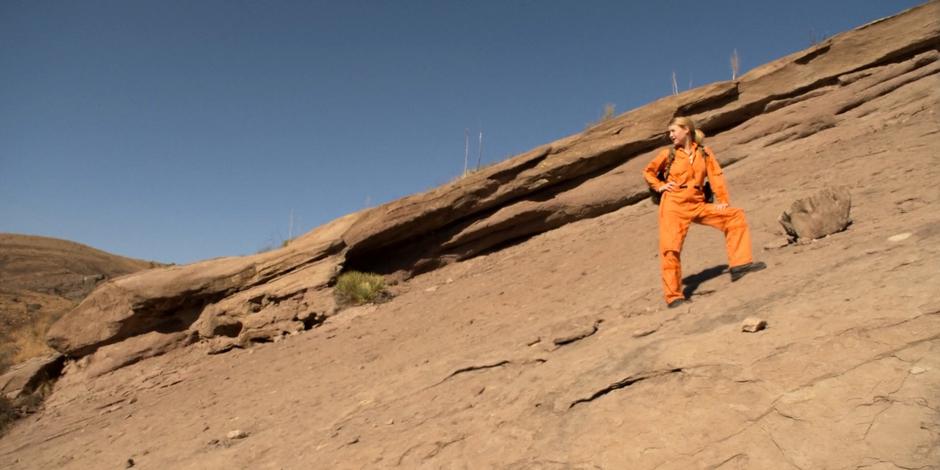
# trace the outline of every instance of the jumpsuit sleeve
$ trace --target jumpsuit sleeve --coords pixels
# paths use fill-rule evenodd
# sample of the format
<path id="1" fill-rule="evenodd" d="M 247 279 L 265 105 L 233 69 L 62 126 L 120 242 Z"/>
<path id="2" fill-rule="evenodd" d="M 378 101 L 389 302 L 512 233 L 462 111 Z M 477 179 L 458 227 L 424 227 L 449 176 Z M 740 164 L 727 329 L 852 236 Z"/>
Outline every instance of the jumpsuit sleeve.
<path id="1" fill-rule="evenodd" d="M 722 170 L 714 154 L 710 148 L 706 147 L 704 151 L 708 154 L 706 169 L 707 174 L 710 184 L 715 195 L 715 199 L 716 203 L 721 203 L 730 204 L 730 198 Z"/>
<path id="2" fill-rule="evenodd" d="M 643 174 L 645 180 L 649 186 L 655 190 L 665 183 L 657 178 L 657 174 L 668 157 L 669 152 L 667 148 L 663 148 L 657 155 L 644 169 Z"/>

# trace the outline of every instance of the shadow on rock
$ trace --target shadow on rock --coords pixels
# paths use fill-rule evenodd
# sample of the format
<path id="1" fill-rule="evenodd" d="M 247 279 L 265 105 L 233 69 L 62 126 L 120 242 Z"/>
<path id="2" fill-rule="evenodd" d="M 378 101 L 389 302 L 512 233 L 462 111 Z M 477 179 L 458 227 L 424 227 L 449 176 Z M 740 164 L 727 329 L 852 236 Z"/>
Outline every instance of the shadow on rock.
<path id="1" fill-rule="evenodd" d="M 728 267 L 727 265 L 720 265 L 705 269 L 697 273 L 684 278 L 683 280 L 684 288 L 683 293 L 686 298 L 691 298 L 700 285 L 708 280 L 713 279 L 721 275 L 727 271 Z"/>

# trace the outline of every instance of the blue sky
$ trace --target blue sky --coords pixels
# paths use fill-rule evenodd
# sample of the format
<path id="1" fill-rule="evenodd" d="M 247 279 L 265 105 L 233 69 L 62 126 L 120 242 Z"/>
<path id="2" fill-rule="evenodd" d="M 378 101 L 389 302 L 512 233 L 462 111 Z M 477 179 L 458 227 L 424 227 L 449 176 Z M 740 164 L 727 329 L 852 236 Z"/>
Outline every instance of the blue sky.
<path id="1" fill-rule="evenodd" d="M 600 116 L 606 103 L 614 104 L 619 114 L 669 94 L 674 70 L 683 89 L 730 78 L 729 55 L 737 48 L 743 72 L 825 38 L 923 2 L 890 0 L 757 2 L 505 1 L 32 1 L 0 1 L 0 231 L 65 238 L 129 257 L 180 263 L 221 256 L 250 254 L 286 239 L 292 212 L 295 235 L 347 213 L 435 187 L 460 175 L 463 165 L 465 128 L 473 135 L 471 153 L 476 157 L 478 131 L 484 133 L 483 164 L 496 161 L 581 130 Z"/>

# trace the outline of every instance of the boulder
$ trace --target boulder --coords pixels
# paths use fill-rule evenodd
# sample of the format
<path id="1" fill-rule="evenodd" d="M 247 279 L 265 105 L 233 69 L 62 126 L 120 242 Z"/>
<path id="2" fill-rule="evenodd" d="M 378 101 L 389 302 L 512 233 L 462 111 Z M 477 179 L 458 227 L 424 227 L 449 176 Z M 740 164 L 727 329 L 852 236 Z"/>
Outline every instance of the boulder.
<path id="1" fill-rule="evenodd" d="M 850 223 L 851 196 L 847 187 L 837 187 L 835 188 L 826 188 L 809 197 L 800 199 L 793 202 L 790 208 L 781 214 L 779 221 L 789 236 L 794 240 L 812 240 L 845 230 Z"/>

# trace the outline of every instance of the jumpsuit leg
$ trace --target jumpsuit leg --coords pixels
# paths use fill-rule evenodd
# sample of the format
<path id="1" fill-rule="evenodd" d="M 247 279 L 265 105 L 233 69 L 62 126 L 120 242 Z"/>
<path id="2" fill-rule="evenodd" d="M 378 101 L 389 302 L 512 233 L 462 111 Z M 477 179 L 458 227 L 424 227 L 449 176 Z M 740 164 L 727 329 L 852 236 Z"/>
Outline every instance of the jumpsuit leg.
<path id="1" fill-rule="evenodd" d="M 661 203 L 659 214 L 659 247 L 661 259 L 661 269 L 664 295 L 666 303 L 685 298 L 682 289 L 682 278 L 680 253 L 692 219 L 691 215 L 686 213 L 676 204 L 670 202 L 668 197 L 664 197 Z"/>
<path id="2" fill-rule="evenodd" d="M 734 267 L 743 265 L 752 262 L 752 251 L 750 231 L 743 210 L 739 208 L 728 208 L 717 210 L 710 204 L 705 204 L 700 214 L 695 218 L 695 222 L 719 229 L 724 233 L 729 266 Z"/>

